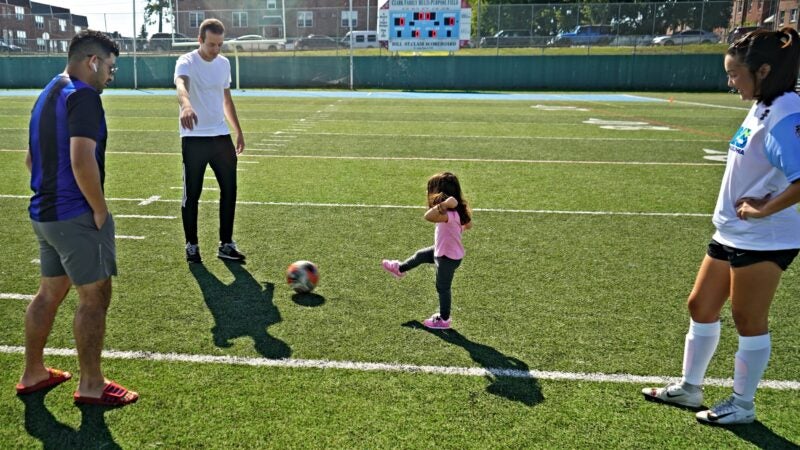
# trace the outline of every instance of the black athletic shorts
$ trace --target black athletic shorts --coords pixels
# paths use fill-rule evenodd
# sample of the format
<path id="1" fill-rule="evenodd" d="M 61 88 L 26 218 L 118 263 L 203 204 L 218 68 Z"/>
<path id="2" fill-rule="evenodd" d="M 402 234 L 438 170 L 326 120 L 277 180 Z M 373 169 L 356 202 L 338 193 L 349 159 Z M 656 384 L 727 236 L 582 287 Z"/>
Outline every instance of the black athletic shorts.
<path id="1" fill-rule="evenodd" d="M 800 251 L 800 249 L 793 249 L 769 251 L 745 250 L 735 248 L 723 245 L 712 239 L 708 246 L 707 255 L 715 259 L 728 261 L 732 267 L 743 267 L 765 261 L 771 261 L 778 265 L 782 270 L 786 270 Z"/>

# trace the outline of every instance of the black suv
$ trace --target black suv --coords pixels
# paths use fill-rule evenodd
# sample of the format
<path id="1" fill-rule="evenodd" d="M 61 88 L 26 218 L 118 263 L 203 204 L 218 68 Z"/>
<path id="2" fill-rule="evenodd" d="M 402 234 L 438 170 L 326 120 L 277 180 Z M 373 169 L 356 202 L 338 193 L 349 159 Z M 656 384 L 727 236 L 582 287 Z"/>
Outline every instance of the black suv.
<path id="1" fill-rule="evenodd" d="M 169 50 L 172 48 L 173 36 L 175 42 L 192 42 L 197 40 L 180 33 L 154 33 L 150 38 L 148 49 L 153 50 Z"/>

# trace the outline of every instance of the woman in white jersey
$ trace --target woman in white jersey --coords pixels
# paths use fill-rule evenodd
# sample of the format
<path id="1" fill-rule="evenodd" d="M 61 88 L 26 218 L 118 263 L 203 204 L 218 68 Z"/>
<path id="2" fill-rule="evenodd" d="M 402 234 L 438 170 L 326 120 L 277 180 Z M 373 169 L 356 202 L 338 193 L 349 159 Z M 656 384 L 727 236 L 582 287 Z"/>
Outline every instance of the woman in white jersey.
<path id="1" fill-rule="evenodd" d="M 781 277 L 800 250 L 800 213 L 795 205 L 800 201 L 800 98 L 795 92 L 800 52 L 800 38 L 794 29 L 786 28 L 776 32 L 761 30 L 749 33 L 728 48 L 724 64 L 729 86 L 738 90 L 742 100 L 755 102 L 741 126 L 730 142 L 727 163 L 713 218 L 716 228 L 687 303 L 691 318 L 685 341 L 682 382 L 661 388 L 642 389 L 645 399 L 701 410 L 695 415 L 700 422 L 725 425 L 749 423 L 755 420 L 754 395 L 769 360 L 771 345 L 768 323 L 768 312 Z M 735 355 L 733 394 L 709 409 L 703 407 L 702 385 L 706 370 L 719 342 L 721 309 L 729 298 L 739 341 L 738 350 Z"/>

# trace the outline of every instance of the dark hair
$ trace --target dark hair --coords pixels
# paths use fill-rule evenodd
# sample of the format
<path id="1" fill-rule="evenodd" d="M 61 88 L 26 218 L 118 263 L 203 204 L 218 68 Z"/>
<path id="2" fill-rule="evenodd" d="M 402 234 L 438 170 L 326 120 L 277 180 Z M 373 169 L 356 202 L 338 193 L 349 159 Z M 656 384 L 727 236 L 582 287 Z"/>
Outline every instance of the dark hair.
<path id="1" fill-rule="evenodd" d="M 204 20 L 201 24 L 199 28 L 199 36 L 202 42 L 206 41 L 205 40 L 207 31 L 212 33 L 217 34 L 223 35 L 225 31 L 223 23 L 219 19 L 210 18 Z"/>
<path id="2" fill-rule="evenodd" d="M 766 77 L 758 83 L 756 99 L 767 106 L 771 105 L 772 101 L 786 92 L 794 92 L 800 66 L 800 37 L 795 29 L 785 27 L 778 31 L 757 30 L 749 33 L 730 45 L 726 53 L 746 65 L 754 77 L 759 68 L 766 64 L 770 66 L 770 71 Z"/>
<path id="3" fill-rule="evenodd" d="M 102 57 L 107 57 L 112 53 L 118 57 L 119 55 L 119 47 L 117 43 L 104 33 L 96 30 L 86 29 L 76 34 L 71 40 L 68 51 L 68 57 L 69 61 L 74 61 L 79 60 L 91 55 L 98 55 Z"/>
<path id="4" fill-rule="evenodd" d="M 462 225 L 465 225 L 471 221 L 471 210 L 463 196 L 458 178 L 453 173 L 447 172 L 441 172 L 430 177 L 427 183 L 427 195 L 428 207 L 430 208 L 444 201 L 449 197 L 454 197 L 459 202 L 455 209 L 458 213 Z"/>

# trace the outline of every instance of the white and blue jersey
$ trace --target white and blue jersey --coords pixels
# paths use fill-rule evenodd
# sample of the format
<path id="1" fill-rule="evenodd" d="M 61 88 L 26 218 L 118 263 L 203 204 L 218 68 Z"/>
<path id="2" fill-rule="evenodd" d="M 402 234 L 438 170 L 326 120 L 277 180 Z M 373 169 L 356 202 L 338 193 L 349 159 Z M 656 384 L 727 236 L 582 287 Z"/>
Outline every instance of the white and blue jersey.
<path id="1" fill-rule="evenodd" d="M 774 197 L 780 194 L 792 183 L 800 179 L 800 96 L 792 92 L 781 95 L 768 107 L 761 103 L 754 104 L 741 126 L 730 142 L 727 163 L 712 221 L 718 230 L 712 238 L 724 245 L 740 249 L 766 251 L 800 248 L 800 213 L 794 205 L 764 218 L 739 219 L 736 215 L 736 201 L 746 197 L 762 198 L 768 195 Z"/>

